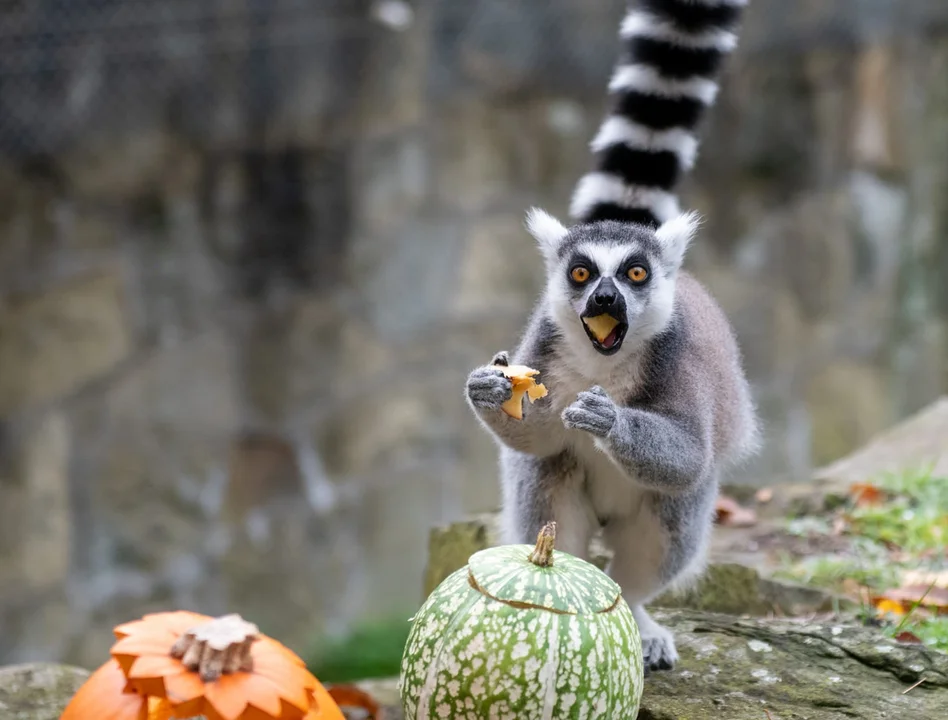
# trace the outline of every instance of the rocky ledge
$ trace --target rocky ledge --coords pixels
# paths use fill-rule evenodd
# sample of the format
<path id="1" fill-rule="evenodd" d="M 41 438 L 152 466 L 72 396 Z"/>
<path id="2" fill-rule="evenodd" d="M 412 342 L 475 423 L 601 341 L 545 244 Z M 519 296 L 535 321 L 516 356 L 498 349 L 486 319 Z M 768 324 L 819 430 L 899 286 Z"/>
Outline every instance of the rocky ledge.
<path id="1" fill-rule="evenodd" d="M 919 645 L 897 644 L 869 628 L 850 622 L 838 622 L 828 617 L 807 620 L 747 618 L 689 610 L 656 611 L 655 616 L 675 630 L 682 660 L 674 670 L 648 675 L 638 720 L 853 720 L 942 718 L 948 703 L 948 656 Z M 402 720 L 394 678 L 360 684 L 386 706 L 385 720 Z"/>
<path id="2" fill-rule="evenodd" d="M 80 668 L 50 663 L 36 663 L 10 666 L 0 669 L 0 717 L 4 720 L 58 720 L 69 700 L 89 676 L 89 672 Z"/>

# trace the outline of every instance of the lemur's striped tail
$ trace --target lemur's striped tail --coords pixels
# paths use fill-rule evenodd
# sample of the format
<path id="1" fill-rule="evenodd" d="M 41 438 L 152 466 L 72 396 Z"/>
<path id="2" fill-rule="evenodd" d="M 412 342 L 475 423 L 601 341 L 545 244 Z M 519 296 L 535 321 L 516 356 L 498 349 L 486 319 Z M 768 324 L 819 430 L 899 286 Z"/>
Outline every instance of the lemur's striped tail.
<path id="1" fill-rule="evenodd" d="M 697 128 L 706 110 L 716 98 L 720 65 L 737 45 L 737 32 L 747 0 L 636 0 L 620 27 L 624 54 L 609 84 L 613 107 L 590 146 L 596 155 L 596 170 L 582 177 L 573 194 L 570 213 L 576 221 L 614 220 L 655 225 L 666 221 L 679 212 L 675 188 L 680 176 L 694 165 L 698 147 Z"/>

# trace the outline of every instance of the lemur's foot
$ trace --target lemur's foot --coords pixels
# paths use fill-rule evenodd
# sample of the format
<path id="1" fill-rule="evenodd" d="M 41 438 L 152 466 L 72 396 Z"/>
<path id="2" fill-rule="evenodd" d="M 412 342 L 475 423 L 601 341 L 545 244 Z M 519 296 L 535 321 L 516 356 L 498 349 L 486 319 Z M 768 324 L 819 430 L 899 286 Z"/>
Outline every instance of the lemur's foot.
<path id="1" fill-rule="evenodd" d="M 646 674 L 659 670 L 668 670 L 673 668 L 679 659 L 673 635 L 668 629 L 655 622 L 641 606 L 636 606 L 632 611 L 639 629 L 642 643 L 644 668 Z"/>
<path id="2" fill-rule="evenodd" d="M 484 366 L 477 368 L 469 375 L 466 386 L 467 397 L 472 406 L 479 409 L 488 410 L 499 410 L 504 402 L 512 398 L 512 381 L 504 375 L 503 371 L 493 366 L 498 365 L 508 366 L 507 352 L 502 352 L 494 356 L 491 365 Z"/>
<path id="3" fill-rule="evenodd" d="M 672 633 L 661 626 L 657 626 L 660 632 L 650 636 L 642 635 L 644 666 L 646 673 L 658 670 L 668 670 L 673 669 L 679 658 Z"/>

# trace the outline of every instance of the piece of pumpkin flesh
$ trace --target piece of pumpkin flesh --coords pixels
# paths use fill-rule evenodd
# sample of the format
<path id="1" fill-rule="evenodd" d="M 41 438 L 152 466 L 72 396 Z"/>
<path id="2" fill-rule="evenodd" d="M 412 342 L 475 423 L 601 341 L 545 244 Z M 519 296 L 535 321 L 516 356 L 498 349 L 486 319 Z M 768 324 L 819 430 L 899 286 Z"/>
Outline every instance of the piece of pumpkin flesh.
<path id="1" fill-rule="evenodd" d="M 539 371 L 524 365 L 513 365 L 509 366 L 496 366 L 512 381 L 512 396 L 501 405 L 503 411 L 513 418 L 519 420 L 523 419 L 523 397 L 527 397 L 531 403 L 542 397 L 546 396 L 548 391 L 544 385 L 536 382 L 534 376 L 538 375 Z"/>
<path id="2" fill-rule="evenodd" d="M 588 318 L 583 318 L 583 321 L 600 343 L 605 341 L 620 322 L 609 314 L 602 314 Z"/>

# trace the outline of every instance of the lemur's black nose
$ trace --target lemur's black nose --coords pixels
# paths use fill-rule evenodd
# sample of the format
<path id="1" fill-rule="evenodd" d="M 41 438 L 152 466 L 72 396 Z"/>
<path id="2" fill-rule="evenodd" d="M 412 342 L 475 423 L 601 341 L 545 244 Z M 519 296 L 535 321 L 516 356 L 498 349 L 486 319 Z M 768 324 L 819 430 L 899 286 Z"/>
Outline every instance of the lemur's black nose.
<path id="1" fill-rule="evenodd" d="M 593 296 L 593 300 L 596 305 L 602 308 L 607 308 L 616 304 L 618 297 L 618 292 L 611 278 L 605 278 L 596 289 Z"/>

